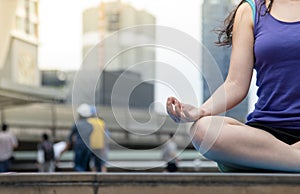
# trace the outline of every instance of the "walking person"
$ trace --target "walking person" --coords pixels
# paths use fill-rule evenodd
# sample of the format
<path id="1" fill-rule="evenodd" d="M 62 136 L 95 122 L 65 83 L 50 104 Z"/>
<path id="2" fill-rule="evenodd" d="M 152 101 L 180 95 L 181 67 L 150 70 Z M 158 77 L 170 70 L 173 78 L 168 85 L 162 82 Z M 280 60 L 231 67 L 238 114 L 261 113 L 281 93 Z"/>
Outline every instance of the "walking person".
<path id="1" fill-rule="evenodd" d="M 174 134 L 170 133 L 172 134 L 169 134 L 169 139 L 167 143 L 165 145 L 162 150 L 162 158 L 166 163 L 165 173 L 166 172 L 176 172 L 178 171 L 178 167 L 177 150 L 177 145 L 175 141 L 174 140 Z"/>
<path id="2" fill-rule="evenodd" d="M 45 132 L 42 136 L 41 144 L 40 142 L 38 145 L 38 152 L 37 156 L 38 168 L 39 172 L 54 172 L 55 170 L 55 155 L 53 143 L 49 140 L 49 137 Z"/>
<path id="3" fill-rule="evenodd" d="M 9 132 L 8 131 L 8 125 L 6 124 L 2 124 L 2 130 L 0 133 L 0 173 L 5 172 L 9 172 L 10 166 L 12 161 L 11 161 L 13 157 L 13 152 L 16 147 L 17 149 L 18 143 L 17 138 L 12 134 Z"/>
<path id="4" fill-rule="evenodd" d="M 242 0 L 226 20 L 225 28 L 220 32 L 218 44 L 222 46 L 232 45 L 232 49 L 229 72 L 225 82 L 214 92 L 210 98 L 199 107 L 194 106 L 181 102 L 174 97 L 169 97 L 166 104 L 167 112 L 175 122 L 193 122 L 190 132 L 194 146 L 208 158 L 217 162 L 221 171 L 226 172 L 265 172 L 300 172 L 300 68 L 300 1 L 296 0 Z M 232 118 L 217 115 L 229 110 L 241 102 L 247 95 L 252 77 L 253 69 L 257 72 L 256 84 L 258 88 L 257 94 L 258 100 L 255 105 L 255 109 L 248 115 L 246 123 L 242 123 Z M 215 135 L 209 150 L 205 150 L 204 144 Z"/>
<path id="5" fill-rule="evenodd" d="M 69 136 L 68 141 L 65 148 L 61 153 L 61 155 L 72 147 L 74 151 L 74 170 L 78 172 L 89 171 L 90 171 L 90 165 L 89 167 L 91 156 L 91 152 L 89 148 L 90 144 L 90 136 L 92 132 L 92 128 L 91 126 L 87 121 L 92 115 L 91 110 L 89 105 L 84 103 L 79 106 L 76 110 L 78 114 L 78 119 L 74 124 L 71 129 Z"/>
<path id="6" fill-rule="evenodd" d="M 97 117 L 96 108 L 93 106 L 90 107 L 92 116 L 88 119 L 87 118 L 87 122 L 91 124 L 92 128 L 92 131 L 90 137 L 90 147 L 92 152 L 91 157 L 92 163 L 93 161 L 93 166 L 92 170 L 98 172 L 107 172 L 106 166 L 105 165 L 107 158 L 107 148 L 106 135 L 107 131 L 105 121 L 101 118 Z"/>

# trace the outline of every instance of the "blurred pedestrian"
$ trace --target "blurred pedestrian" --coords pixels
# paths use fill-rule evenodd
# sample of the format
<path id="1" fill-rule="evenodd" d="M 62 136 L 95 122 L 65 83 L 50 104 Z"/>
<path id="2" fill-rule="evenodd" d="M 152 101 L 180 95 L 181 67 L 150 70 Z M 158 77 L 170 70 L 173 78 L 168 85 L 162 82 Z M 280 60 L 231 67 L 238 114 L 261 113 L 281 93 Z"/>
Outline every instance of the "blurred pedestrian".
<path id="1" fill-rule="evenodd" d="M 91 152 L 88 146 L 90 145 L 90 136 L 92 132 L 92 128 L 91 126 L 87 121 L 88 118 L 92 116 L 90 106 L 87 104 L 81 104 L 76 110 L 78 114 L 78 119 L 75 123 L 71 129 L 66 147 L 65 148 L 62 152 L 61 154 L 62 154 L 67 150 L 68 150 L 72 147 L 74 151 L 75 156 L 74 157 L 74 170 L 80 172 L 85 171 L 89 171 L 90 169 L 89 164 L 90 162 Z"/>
<path id="2" fill-rule="evenodd" d="M 13 156 L 13 152 L 16 147 L 18 146 L 18 142 L 15 136 L 9 132 L 8 131 L 8 125 L 6 124 L 2 124 L 2 130 L 0 133 L 0 172 L 8 172 L 10 167 Z"/>
<path id="3" fill-rule="evenodd" d="M 169 139 L 167 143 L 165 145 L 162 150 L 162 159 L 167 162 L 166 166 L 165 171 L 170 172 L 174 172 L 178 171 L 178 167 L 177 162 L 178 164 L 177 153 L 177 145 L 175 141 L 174 140 L 174 134 L 170 133 L 169 135 Z"/>
<path id="4" fill-rule="evenodd" d="M 38 150 L 37 159 L 39 172 L 54 172 L 55 170 L 55 156 L 53 143 L 50 141 L 48 136 L 45 132 L 42 136 L 41 144 L 40 142 L 38 145 Z"/>
<path id="5" fill-rule="evenodd" d="M 93 163 L 93 167 L 92 169 L 93 171 L 102 172 L 107 172 L 106 166 L 105 163 L 107 159 L 107 151 L 106 146 L 107 148 L 106 137 L 106 133 L 108 130 L 106 129 L 106 125 L 103 119 L 98 117 L 97 116 L 96 110 L 94 106 L 91 106 L 91 112 L 92 116 L 86 121 L 91 124 L 92 128 L 92 132 L 90 136 L 90 146 L 92 150 L 91 158 Z"/>

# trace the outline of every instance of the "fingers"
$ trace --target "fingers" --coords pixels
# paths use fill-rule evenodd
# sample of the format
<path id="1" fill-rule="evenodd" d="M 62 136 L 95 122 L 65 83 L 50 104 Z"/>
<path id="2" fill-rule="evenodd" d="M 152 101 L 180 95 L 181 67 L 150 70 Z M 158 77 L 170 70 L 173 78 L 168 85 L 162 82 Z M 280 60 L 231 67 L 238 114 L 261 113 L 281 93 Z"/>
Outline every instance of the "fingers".
<path id="1" fill-rule="evenodd" d="M 182 111 L 182 107 L 181 103 L 177 100 L 175 102 L 175 108 L 176 116 L 180 118 L 181 118 Z"/>
<path id="2" fill-rule="evenodd" d="M 172 97 L 169 97 L 167 100 L 166 106 L 168 114 L 171 115 L 175 115 L 176 114 L 174 110 L 173 105 L 175 105 L 176 98 Z"/>
<path id="3" fill-rule="evenodd" d="M 200 118 L 202 116 L 200 110 L 197 108 L 193 106 L 188 104 L 182 103 L 179 101 L 174 97 L 169 97 L 166 104 L 167 112 L 171 118 L 173 120 L 177 123 L 182 122 L 193 122 Z"/>
<path id="4" fill-rule="evenodd" d="M 180 122 L 180 118 L 176 117 L 178 116 L 173 115 L 169 115 L 173 121 L 176 121 L 174 122 L 179 123 Z"/>
<path id="5" fill-rule="evenodd" d="M 191 116 L 189 110 L 190 112 L 190 107 L 189 109 L 188 105 L 184 104 L 182 104 L 182 110 L 185 115 L 190 116 Z"/>
<path id="6" fill-rule="evenodd" d="M 169 97 L 167 100 L 166 109 L 167 107 L 167 112 L 172 119 L 176 122 L 180 122 L 182 112 L 181 109 L 181 103 L 174 97 Z"/>

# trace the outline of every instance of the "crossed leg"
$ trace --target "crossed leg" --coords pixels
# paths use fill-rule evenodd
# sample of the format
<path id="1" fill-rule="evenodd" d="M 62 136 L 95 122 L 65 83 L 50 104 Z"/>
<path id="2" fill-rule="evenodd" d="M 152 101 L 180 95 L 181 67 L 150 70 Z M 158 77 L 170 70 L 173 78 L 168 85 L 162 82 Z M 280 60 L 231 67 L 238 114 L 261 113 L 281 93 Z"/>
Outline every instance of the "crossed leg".
<path id="1" fill-rule="evenodd" d="M 300 142 L 293 145 L 289 145 L 279 140 L 269 133 L 263 130 L 251 127 L 237 121 L 231 118 L 218 116 L 208 116 L 200 119 L 194 123 L 190 131 L 193 143 L 205 157 L 220 163 L 263 169 L 291 172 L 300 172 Z"/>
<path id="2" fill-rule="evenodd" d="M 300 150 L 300 141 L 296 143 L 291 145 L 293 148 L 298 149 Z"/>

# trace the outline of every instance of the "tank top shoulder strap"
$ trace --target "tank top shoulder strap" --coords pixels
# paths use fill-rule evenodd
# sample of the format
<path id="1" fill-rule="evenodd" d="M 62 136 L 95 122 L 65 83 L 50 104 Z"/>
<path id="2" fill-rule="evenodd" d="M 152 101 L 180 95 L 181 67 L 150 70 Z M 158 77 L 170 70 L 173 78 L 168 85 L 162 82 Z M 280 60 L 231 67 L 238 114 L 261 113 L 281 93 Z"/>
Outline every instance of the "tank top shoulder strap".
<path id="1" fill-rule="evenodd" d="M 251 6 L 252 12 L 252 17 L 254 24 L 256 20 L 255 21 L 256 15 L 256 8 L 255 1 L 257 0 L 244 0 Z"/>

